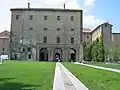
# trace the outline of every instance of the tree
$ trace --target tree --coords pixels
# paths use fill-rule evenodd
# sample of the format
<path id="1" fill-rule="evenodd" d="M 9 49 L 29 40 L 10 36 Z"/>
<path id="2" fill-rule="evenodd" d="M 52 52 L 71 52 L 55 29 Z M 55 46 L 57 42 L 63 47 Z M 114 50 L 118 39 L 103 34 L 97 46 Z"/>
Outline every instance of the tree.
<path id="1" fill-rule="evenodd" d="M 105 52 L 105 60 L 108 61 L 109 61 L 110 57 L 109 59 L 110 56 L 110 52 L 109 49 L 106 49 Z"/>
<path id="2" fill-rule="evenodd" d="M 98 50 L 98 54 L 97 58 L 98 62 L 104 62 L 105 60 L 105 54 L 104 47 L 103 38 L 102 35 L 99 39 L 98 43 L 97 44 L 98 48 L 97 52 Z"/>
<path id="3" fill-rule="evenodd" d="M 98 62 L 103 62 L 105 59 L 104 44 L 103 43 L 103 38 L 102 35 L 99 39 L 98 37 L 94 42 L 93 40 L 92 49 L 92 60 Z"/>
<path id="4" fill-rule="evenodd" d="M 114 53 L 113 58 L 116 63 L 119 59 L 119 47 L 120 46 L 116 45 L 114 47 Z"/>
<path id="5" fill-rule="evenodd" d="M 95 40 L 94 42 L 93 40 L 92 47 L 92 61 L 97 61 L 97 54 L 98 56 L 97 49 L 97 40 Z"/>
<path id="6" fill-rule="evenodd" d="M 83 45 L 83 50 L 84 60 L 87 61 L 91 61 L 91 46 L 88 46 L 86 42 L 84 42 Z"/>

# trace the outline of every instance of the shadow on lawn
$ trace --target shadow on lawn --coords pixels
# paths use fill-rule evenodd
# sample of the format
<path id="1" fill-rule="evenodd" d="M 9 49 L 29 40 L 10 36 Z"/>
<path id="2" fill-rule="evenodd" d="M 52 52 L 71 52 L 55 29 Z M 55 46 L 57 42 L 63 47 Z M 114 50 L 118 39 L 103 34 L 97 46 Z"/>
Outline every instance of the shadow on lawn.
<path id="1" fill-rule="evenodd" d="M 6 82 L 9 81 L 7 80 L 13 79 L 15 78 L 0 78 L 0 82 L 3 81 L 5 82 L 1 84 L 0 85 L 0 90 L 32 90 L 36 88 L 42 86 L 40 85 L 35 85 L 22 83 Z"/>

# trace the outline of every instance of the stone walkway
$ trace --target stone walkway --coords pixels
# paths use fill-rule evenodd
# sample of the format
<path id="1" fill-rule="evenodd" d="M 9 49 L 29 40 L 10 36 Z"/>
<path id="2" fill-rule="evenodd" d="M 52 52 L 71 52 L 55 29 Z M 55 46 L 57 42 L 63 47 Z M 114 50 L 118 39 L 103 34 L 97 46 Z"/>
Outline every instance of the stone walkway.
<path id="1" fill-rule="evenodd" d="M 111 68 L 109 68 L 98 66 L 91 65 L 79 63 L 78 63 L 77 62 L 73 64 L 78 64 L 86 66 L 93 67 L 94 68 L 106 70 L 115 72 L 120 73 L 120 70 Z"/>
<path id="2" fill-rule="evenodd" d="M 56 66 L 54 79 L 53 90 L 89 90 L 86 86 L 79 81 L 72 73 L 65 68 L 62 64 L 58 62 L 57 64 L 56 62 Z"/>

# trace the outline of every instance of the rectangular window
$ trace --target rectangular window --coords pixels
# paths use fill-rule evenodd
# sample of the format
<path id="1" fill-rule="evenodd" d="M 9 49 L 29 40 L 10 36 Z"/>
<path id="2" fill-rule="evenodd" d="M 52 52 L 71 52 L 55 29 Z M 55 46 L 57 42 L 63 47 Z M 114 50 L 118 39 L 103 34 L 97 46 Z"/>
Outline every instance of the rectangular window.
<path id="1" fill-rule="evenodd" d="M 28 50 L 28 52 L 31 52 L 31 47 L 29 47 Z"/>
<path id="2" fill-rule="evenodd" d="M 16 15 L 16 20 L 19 20 L 19 16 L 21 15 Z"/>
<path id="3" fill-rule="evenodd" d="M 57 21 L 60 21 L 60 16 L 57 16 Z"/>
<path id="4" fill-rule="evenodd" d="M 25 52 L 25 48 L 24 47 L 22 51 Z"/>
<path id="5" fill-rule="evenodd" d="M 60 28 L 57 28 L 57 31 L 60 31 Z"/>
<path id="6" fill-rule="evenodd" d="M 44 31 L 47 31 L 47 28 L 44 28 Z"/>
<path id="7" fill-rule="evenodd" d="M 30 31 L 34 30 L 32 29 L 34 28 L 29 28 Z"/>
<path id="8" fill-rule="evenodd" d="M 74 16 L 71 16 L 71 21 L 74 21 Z"/>
<path id="9" fill-rule="evenodd" d="M 60 37 L 57 37 L 57 41 L 55 42 L 60 43 Z"/>
<path id="10" fill-rule="evenodd" d="M 46 36 L 44 37 L 43 38 L 43 43 L 47 43 L 47 36 Z"/>
<path id="11" fill-rule="evenodd" d="M 33 15 L 30 15 L 29 18 L 31 20 L 33 20 Z"/>
<path id="12" fill-rule="evenodd" d="M 73 45 L 74 41 L 74 37 L 71 37 L 71 42 Z"/>
<path id="13" fill-rule="evenodd" d="M 4 47 L 3 50 L 4 52 Z"/>
<path id="14" fill-rule="evenodd" d="M 47 20 L 47 16 L 44 16 L 44 20 Z"/>
<path id="15" fill-rule="evenodd" d="M 71 28 L 71 31 L 74 31 L 74 28 Z"/>

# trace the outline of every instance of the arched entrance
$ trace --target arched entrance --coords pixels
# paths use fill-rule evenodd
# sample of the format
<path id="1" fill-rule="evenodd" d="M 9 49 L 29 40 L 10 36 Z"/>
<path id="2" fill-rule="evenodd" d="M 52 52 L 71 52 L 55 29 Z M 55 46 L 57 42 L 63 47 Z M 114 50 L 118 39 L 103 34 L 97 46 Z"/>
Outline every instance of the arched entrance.
<path id="1" fill-rule="evenodd" d="M 53 59 L 54 61 L 55 55 L 56 57 L 57 55 L 62 62 L 62 49 L 60 48 L 55 48 L 53 51 L 53 56 L 54 54 Z"/>
<path id="2" fill-rule="evenodd" d="M 41 48 L 39 54 L 39 60 L 42 61 L 48 61 L 48 52 L 47 48 Z"/>
<path id="3" fill-rule="evenodd" d="M 70 48 L 69 52 L 69 56 L 70 60 L 73 60 L 71 61 L 76 62 L 76 50 L 72 48 Z"/>

